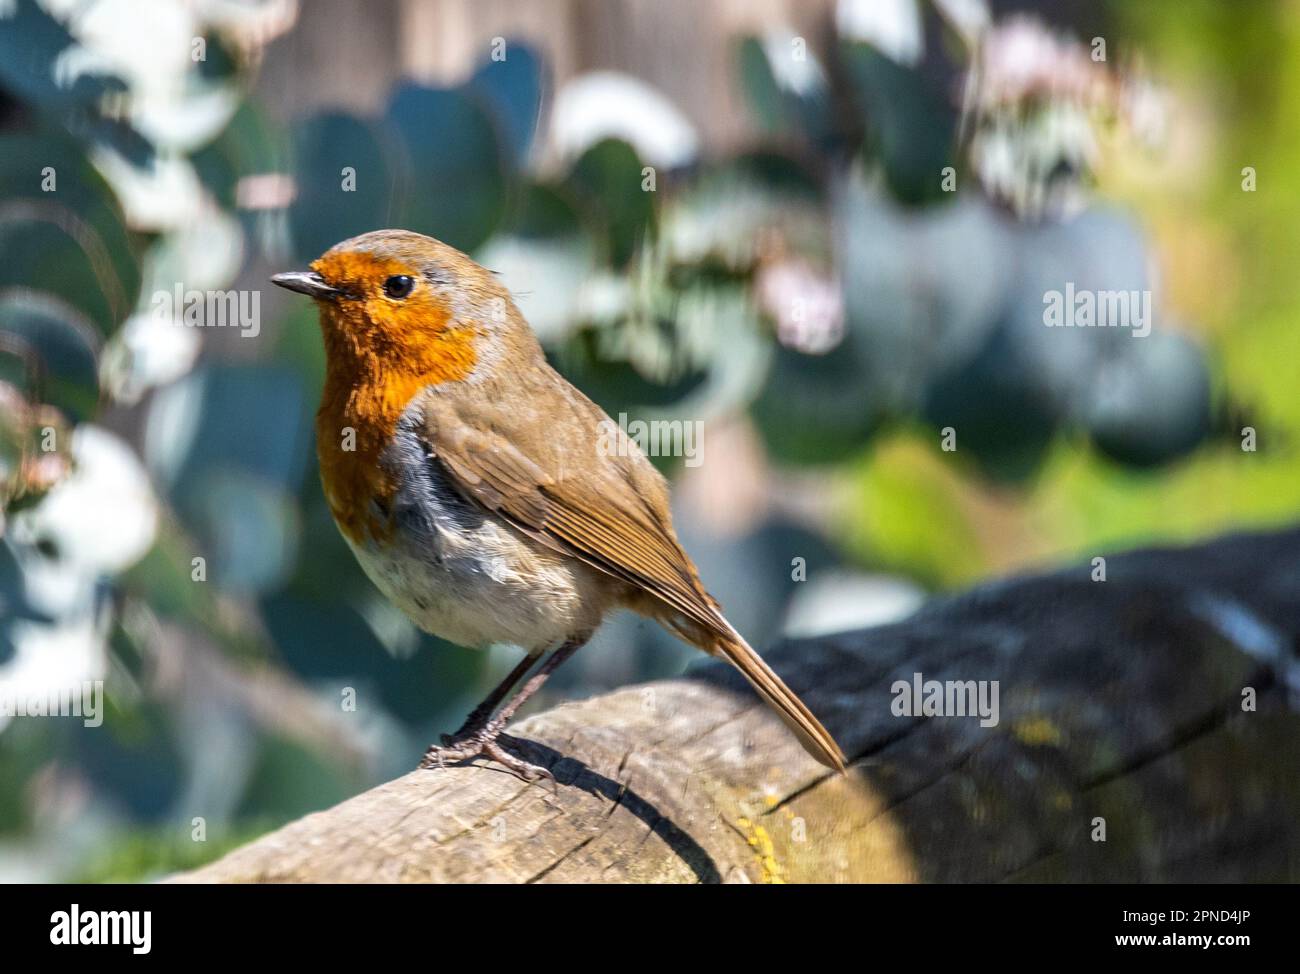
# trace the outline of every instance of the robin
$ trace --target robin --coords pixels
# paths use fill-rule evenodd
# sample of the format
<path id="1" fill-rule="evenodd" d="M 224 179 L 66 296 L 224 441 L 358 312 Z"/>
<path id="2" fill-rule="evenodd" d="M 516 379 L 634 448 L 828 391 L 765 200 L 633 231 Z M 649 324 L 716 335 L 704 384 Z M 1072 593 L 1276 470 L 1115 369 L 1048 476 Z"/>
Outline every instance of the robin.
<path id="1" fill-rule="evenodd" d="M 271 282 L 316 300 L 327 357 L 326 381 L 315 427 L 323 491 L 339 529 L 373 583 L 422 630 L 469 648 L 512 643 L 527 653 L 513 671 L 471 712 L 461 728 L 427 751 L 422 768 L 485 756 L 530 780 L 551 774 L 506 751 L 501 731 L 520 706 L 591 637 L 609 611 L 625 607 L 661 623 L 698 648 L 735 665 L 817 761 L 842 772 L 846 760 L 831 735 L 730 624 L 703 585 L 672 527 L 666 482 L 635 444 L 591 401 L 549 366 L 529 326 L 494 275 L 447 244 L 414 232 L 381 229 L 339 243 L 310 265 L 311 271 L 276 274 Z M 551 654 L 503 707 L 504 699 L 549 650 Z"/>

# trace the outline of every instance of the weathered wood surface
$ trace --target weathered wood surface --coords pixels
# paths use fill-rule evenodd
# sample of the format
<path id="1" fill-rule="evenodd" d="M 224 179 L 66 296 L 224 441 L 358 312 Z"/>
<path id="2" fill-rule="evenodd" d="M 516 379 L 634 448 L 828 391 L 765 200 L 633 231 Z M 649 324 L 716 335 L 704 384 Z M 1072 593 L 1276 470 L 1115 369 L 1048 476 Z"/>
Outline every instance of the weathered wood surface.
<path id="1" fill-rule="evenodd" d="M 853 762 L 847 777 L 832 776 L 809 758 L 732 673 L 712 662 L 685 676 L 558 707 L 520 723 L 514 730 L 555 773 L 560 786 L 528 785 L 488 765 L 415 772 L 278 830 L 177 881 L 475 882 L 964 881 L 1248 881 L 1300 879 L 1300 716 L 1286 706 L 1300 644 L 1300 530 L 1269 535 L 1235 536 L 1195 548 L 1136 552 L 1108 558 L 1106 582 L 1092 582 L 1088 565 L 1047 575 L 1005 580 L 932 604 L 909 620 L 876 629 L 774 646 L 767 656 L 835 733 Z M 919 672 L 927 679 L 1000 680 L 1000 722 L 990 729 L 971 718 L 894 716 L 890 686 Z M 1246 686 L 1258 692 L 1258 710 L 1242 711 Z M 1106 841 L 1092 840 L 1097 817 L 1106 820 Z"/>

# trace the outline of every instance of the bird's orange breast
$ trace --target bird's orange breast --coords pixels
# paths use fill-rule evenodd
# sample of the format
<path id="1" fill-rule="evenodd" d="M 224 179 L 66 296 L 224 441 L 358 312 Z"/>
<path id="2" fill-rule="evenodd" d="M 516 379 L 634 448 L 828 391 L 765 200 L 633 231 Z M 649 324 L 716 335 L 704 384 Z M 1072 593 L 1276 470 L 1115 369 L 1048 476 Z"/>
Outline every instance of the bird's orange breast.
<path id="1" fill-rule="evenodd" d="M 415 397 L 428 386 L 467 378 L 477 362 L 474 343 L 477 332 L 474 328 L 439 329 L 426 320 L 422 337 L 405 341 L 400 356 L 383 349 L 359 347 L 352 336 L 330 335 L 335 326 L 326 324 L 327 372 L 321 405 L 316 418 L 317 450 L 323 489 L 331 510 L 343 534 L 360 545 L 370 538 L 383 541 L 389 529 L 375 507 L 387 505 L 398 487 L 399 476 L 380 462 L 394 436 L 399 419 Z"/>
<path id="2" fill-rule="evenodd" d="M 363 543 L 367 536 L 382 539 L 387 531 L 376 511 L 376 503 L 387 504 L 396 488 L 396 477 L 382 466 L 381 459 L 394 434 L 398 418 L 419 389 L 390 383 L 382 387 L 366 386 L 327 388 L 316 421 L 317 450 L 323 491 L 332 513 L 342 532 L 355 543 Z"/>

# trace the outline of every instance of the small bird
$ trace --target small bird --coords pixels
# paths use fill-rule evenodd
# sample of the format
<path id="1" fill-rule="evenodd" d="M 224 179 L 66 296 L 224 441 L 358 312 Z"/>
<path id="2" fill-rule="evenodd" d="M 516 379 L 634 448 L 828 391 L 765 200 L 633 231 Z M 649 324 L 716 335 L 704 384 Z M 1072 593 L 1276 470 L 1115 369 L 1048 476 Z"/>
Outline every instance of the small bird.
<path id="1" fill-rule="evenodd" d="M 522 703 L 538 690 L 553 671 L 587 642 L 611 609 L 627 608 L 659 622 L 695 646 L 736 666 L 818 761 L 842 773 L 846 760 L 832 736 L 724 617 L 674 535 L 665 479 L 605 413 L 552 368 L 510 295 L 493 274 L 459 251 L 433 238 L 403 230 L 378 230 L 339 243 L 310 265 L 311 270 L 276 274 L 271 282 L 316 300 L 327 358 L 325 385 L 315 427 L 323 492 L 341 533 L 376 587 L 424 631 L 469 648 L 512 643 L 527 655 L 470 714 L 460 729 L 427 750 L 421 768 L 486 756 L 529 781 L 551 773 L 510 753 L 502 730 Z M 503 707 L 501 703 L 549 650 L 551 654 Z"/>

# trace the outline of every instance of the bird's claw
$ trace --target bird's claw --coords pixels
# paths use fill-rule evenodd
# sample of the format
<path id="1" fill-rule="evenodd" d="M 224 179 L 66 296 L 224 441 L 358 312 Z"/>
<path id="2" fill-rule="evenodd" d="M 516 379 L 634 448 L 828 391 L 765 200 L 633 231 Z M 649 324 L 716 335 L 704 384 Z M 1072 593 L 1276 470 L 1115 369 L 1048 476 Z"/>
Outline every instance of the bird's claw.
<path id="1" fill-rule="evenodd" d="M 555 784 L 555 777 L 549 769 L 523 760 L 510 753 L 502 745 L 502 739 L 514 743 L 513 739 L 502 733 L 501 727 L 489 724 L 466 734 L 441 735 L 441 745 L 430 746 L 418 766 L 422 769 L 442 768 L 451 763 L 468 761 L 481 756 L 498 763 L 522 779 L 529 782 L 546 779 Z"/>

